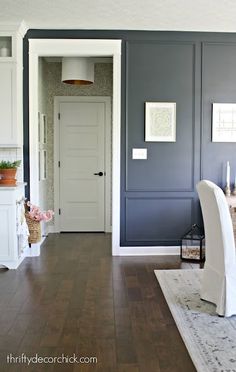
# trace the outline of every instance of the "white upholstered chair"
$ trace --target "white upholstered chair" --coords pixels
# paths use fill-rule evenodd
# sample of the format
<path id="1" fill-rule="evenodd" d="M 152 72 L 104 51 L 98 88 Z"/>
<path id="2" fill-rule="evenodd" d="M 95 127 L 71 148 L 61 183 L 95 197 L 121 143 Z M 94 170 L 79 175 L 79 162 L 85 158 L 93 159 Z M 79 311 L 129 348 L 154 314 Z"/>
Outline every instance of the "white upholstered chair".
<path id="1" fill-rule="evenodd" d="M 197 189 L 200 200 L 204 224 L 206 248 L 206 255 L 201 292 L 201 298 L 216 305 L 216 312 L 221 316 L 230 316 L 236 314 L 236 263 L 235 246 L 232 222 L 227 202 L 224 193 L 218 186 L 211 182 L 206 180 L 202 180 L 197 185 Z"/>

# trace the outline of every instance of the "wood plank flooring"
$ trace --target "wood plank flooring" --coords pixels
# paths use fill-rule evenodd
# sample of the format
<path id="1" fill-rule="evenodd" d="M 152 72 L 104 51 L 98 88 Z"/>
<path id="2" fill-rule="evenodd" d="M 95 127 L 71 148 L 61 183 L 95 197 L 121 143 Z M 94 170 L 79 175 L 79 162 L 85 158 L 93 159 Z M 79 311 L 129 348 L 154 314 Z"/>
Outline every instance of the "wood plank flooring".
<path id="1" fill-rule="evenodd" d="M 191 372 L 196 371 L 179 334 L 154 274 L 154 269 L 173 269 L 186 267 L 177 256 L 127 257 L 111 257 L 111 234 L 94 234 L 82 233 L 80 234 L 51 234 L 46 240 L 41 249 L 41 257 L 26 258 L 17 270 L 0 269 L 0 371 L 6 372 L 19 371 L 69 371 L 132 372 Z M 21 356 L 23 352 L 26 356 L 58 356 L 62 354 L 70 356 L 95 356 L 98 360 L 97 364 L 65 364 L 55 363 L 27 365 L 22 363 L 10 364 L 6 362 L 6 355 Z"/>

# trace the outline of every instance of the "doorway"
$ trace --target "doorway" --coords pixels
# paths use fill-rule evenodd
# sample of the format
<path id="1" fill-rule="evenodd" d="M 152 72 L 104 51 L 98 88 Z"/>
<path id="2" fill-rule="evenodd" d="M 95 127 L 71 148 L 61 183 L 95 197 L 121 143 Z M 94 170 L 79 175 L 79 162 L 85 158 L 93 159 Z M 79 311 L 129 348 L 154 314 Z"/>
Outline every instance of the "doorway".
<path id="1" fill-rule="evenodd" d="M 38 158 L 37 128 L 38 114 L 38 61 L 39 57 L 51 56 L 50 57 L 62 56 L 105 57 L 112 57 L 113 61 L 113 97 L 112 126 L 113 130 L 112 137 L 112 205 L 116 206 L 112 210 L 112 255 L 119 255 L 120 249 L 120 106 L 121 84 L 121 40 L 99 40 L 85 39 L 81 40 L 75 39 L 29 39 L 29 124 L 30 162 L 30 175 L 31 201 L 36 204 L 38 203 L 39 195 L 38 170 L 39 159 Z M 57 232 L 55 226 L 54 231 Z"/>
<path id="2" fill-rule="evenodd" d="M 55 97 L 54 103 L 54 187 L 55 223 L 58 231 L 79 231 L 77 232 L 90 231 L 111 232 L 111 114 L 111 101 L 110 97 L 94 96 L 96 97 L 67 96 L 65 97 Z"/>

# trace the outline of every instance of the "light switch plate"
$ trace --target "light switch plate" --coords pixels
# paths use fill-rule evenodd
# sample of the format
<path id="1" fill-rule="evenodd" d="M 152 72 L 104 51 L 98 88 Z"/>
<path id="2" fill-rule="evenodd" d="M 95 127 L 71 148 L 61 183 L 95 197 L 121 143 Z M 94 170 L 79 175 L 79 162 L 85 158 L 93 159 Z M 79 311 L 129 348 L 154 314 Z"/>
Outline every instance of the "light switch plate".
<path id="1" fill-rule="evenodd" d="M 147 158 L 147 149 L 145 148 L 133 148 L 132 151 L 132 159 L 139 159 L 146 160 Z"/>

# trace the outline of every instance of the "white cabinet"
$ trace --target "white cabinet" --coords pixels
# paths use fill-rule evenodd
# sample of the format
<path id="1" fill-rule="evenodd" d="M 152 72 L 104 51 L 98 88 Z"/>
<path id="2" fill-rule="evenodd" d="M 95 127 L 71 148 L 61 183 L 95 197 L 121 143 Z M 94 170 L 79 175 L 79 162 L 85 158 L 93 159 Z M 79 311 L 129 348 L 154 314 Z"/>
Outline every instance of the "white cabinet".
<path id="1" fill-rule="evenodd" d="M 25 184 L 21 184 L 15 187 L 1 187 L 0 190 L 0 264 L 10 269 L 16 269 L 25 257 L 25 252 L 23 252 L 19 249 L 17 232 L 17 202 L 21 200 L 24 196 L 24 190 Z"/>
<path id="2" fill-rule="evenodd" d="M 0 126 L 0 147 L 22 147 L 23 129 L 23 49 L 23 37 L 26 31 L 24 24 L 4 25 L 0 23 L 0 101 L 0 111 L 1 115 Z"/>
<path id="3" fill-rule="evenodd" d="M 7 144 L 11 145 L 19 143 L 17 137 L 17 132 L 15 112 L 14 108 L 15 106 L 15 96 L 16 92 L 15 81 L 15 63 L 0 63 L 0 79 L 1 83 L 0 88 L 0 111 L 1 115 L 0 126 L 1 134 L 0 139 L 1 145 L 7 145 Z"/>
<path id="4" fill-rule="evenodd" d="M 13 236 L 11 233 L 10 225 L 11 226 L 10 222 L 14 219 L 14 215 L 13 206 L 4 205 L 0 205 L 0 232 L 1 242 L 0 257 L 0 261 L 5 261 L 12 257 L 13 255 L 13 251 L 14 241 Z"/>

